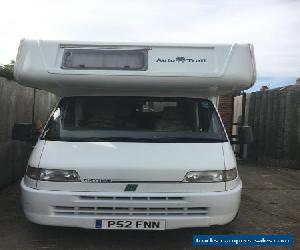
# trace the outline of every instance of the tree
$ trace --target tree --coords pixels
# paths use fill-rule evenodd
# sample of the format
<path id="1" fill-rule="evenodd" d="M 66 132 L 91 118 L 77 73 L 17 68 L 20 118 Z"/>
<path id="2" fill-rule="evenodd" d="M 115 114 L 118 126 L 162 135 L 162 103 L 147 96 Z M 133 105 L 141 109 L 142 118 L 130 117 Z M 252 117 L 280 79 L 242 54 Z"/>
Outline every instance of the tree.
<path id="1" fill-rule="evenodd" d="M 13 80 L 14 78 L 13 72 L 14 70 L 15 61 L 13 60 L 9 63 L 11 64 L 0 64 L 0 76 L 3 77 L 7 78 L 9 80 Z"/>

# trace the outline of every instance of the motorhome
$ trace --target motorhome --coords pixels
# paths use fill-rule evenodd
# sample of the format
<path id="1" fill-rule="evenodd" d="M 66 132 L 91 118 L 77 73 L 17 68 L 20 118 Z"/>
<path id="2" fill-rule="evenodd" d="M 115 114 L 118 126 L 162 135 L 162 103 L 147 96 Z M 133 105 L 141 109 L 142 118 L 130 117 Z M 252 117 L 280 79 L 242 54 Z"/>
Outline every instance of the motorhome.
<path id="1" fill-rule="evenodd" d="M 236 160 L 229 140 L 213 100 L 223 94 L 235 93 L 248 88 L 255 83 L 255 63 L 252 44 L 187 44 L 115 43 L 31 40 L 21 40 L 15 66 L 15 78 L 22 85 L 52 92 L 61 98 L 36 141 L 24 177 L 21 182 L 23 208 L 26 216 L 32 222 L 45 225 L 76 227 L 95 229 L 116 229 L 159 230 L 189 227 L 204 227 L 229 223 L 234 219 L 238 211 L 241 197 L 242 183 L 238 173 Z M 16 124 L 13 133 L 15 139 L 29 140 L 33 138 L 32 126 Z"/>

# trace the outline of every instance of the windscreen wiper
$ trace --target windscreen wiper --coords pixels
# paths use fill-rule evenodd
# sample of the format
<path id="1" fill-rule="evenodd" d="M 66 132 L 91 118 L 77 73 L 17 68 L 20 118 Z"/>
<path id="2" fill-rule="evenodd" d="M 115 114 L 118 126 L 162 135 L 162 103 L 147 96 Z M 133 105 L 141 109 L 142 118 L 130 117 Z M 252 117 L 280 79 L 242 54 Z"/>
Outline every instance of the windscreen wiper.
<path id="1" fill-rule="evenodd" d="M 164 142 L 195 142 L 201 142 L 206 143 L 204 142 L 211 143 L 226 142 L 226 140 L 222 139 L 213 138 L 209 138 L 193 137 L 161 137 L 163 138 L 158 138 L 154 139 L 157 141 Z"/>
<path id="2" fill-rule="evenodd" d="M 96 137 L 76 138 L 71 138 L 67 137 L 69 138 L 61 138 L 62 141 L 84 142 L 162 142 L 160 143 L 167 142 L 205 142 L 210 143 L 225 142 L 227 141 L 223 139 L 209 138 L 189 137 L 154 137 L 148 138 L 128 137 Z"/>
<path id="3" fill-rule="evenodd" d="M 66 138 L 61 138 L 62 141 L 80 142 L 119 142 L 136 141 L 148 141 L 153 139 L 142 138 L 130 137 L 88 137 L 82 138 L 64 137 Z"/>

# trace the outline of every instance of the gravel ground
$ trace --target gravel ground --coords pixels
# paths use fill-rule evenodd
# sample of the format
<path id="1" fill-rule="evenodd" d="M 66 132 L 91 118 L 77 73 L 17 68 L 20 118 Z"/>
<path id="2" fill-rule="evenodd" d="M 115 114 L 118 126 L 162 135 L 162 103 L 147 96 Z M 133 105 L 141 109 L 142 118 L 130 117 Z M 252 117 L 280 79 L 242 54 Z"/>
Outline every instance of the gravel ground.
<path id="1" fill-rule="evenodd" d="M 228 225 L 208 228 L 184 229 L 165 231 L 108 231 L 90 230 L 74 228 L 66 228 L 43 226 L 33 224 L 27 221 L 22 212 L 20 201 L 20 196 L 19 185 L 15 184 L 8 187 L 0 192 L 0 249 L 20 249 L 24 250 L 39 249 L 124 249 L 132 250 L 137 249 L 196 249 L 191 244 L 193 234 L 290 234 L 294 235 L 295 243 L 291 249 L 300 249 L 300 170 L 273 168 L 275 167 L 265 167 L 250 165 L 242 165 L 238 168 L 244 184 L 241 207 L 237 219 Z M 257 249 L 259 248 L 235 247 L 234 249 Z M 278 247 L 269 247 L 263 249 L 289 249 Z"/>

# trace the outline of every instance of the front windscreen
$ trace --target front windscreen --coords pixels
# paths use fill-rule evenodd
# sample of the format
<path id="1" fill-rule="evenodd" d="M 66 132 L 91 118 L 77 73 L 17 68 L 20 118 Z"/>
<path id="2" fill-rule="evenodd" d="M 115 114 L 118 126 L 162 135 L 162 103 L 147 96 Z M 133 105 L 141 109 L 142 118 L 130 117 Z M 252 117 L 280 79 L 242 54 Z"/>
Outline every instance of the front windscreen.
<path id="1" fill-rule="evenodd" d="M 213 105 L 209 100 L 189 98 L 170 98 L 148 97 L 69 97 L 63 99 L 49 121 L 41 138 L 52 140 L 83 141 L 159 141 L 163 142 L 176 141 L 188 142 L 199 141 L 216 142 L 223 141 L 227 141 L 222 125 Z"/>

